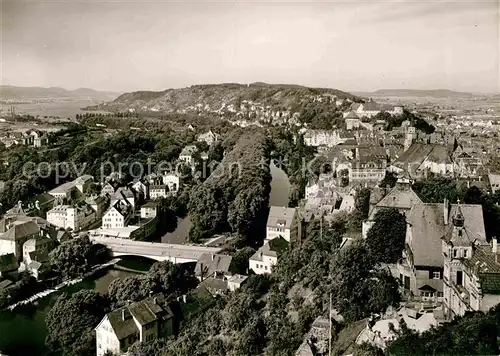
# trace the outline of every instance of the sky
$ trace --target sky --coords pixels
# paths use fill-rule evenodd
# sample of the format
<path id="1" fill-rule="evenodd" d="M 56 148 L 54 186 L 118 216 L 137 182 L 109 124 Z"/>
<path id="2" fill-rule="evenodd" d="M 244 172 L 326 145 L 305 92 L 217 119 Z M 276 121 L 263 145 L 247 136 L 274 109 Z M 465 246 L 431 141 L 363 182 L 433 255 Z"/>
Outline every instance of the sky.
<path id="1" fill-rule="evenodd" d="M 43 1 L 1 0 L 1 83 L 5 85 L 34 86 L 58 86 L 70 89 L 82 87 L 121 92 L 140 90 L 162 90 L 200 84 L 232 82 L 245 83 L 260 81 L 270 83 L 289 83 L 354 91 L 371 91 L 384 88 L 441 89 L 475 92 L 500 92 L 500 1 L 281 1 L 160 1 L 73 0 Z"/>

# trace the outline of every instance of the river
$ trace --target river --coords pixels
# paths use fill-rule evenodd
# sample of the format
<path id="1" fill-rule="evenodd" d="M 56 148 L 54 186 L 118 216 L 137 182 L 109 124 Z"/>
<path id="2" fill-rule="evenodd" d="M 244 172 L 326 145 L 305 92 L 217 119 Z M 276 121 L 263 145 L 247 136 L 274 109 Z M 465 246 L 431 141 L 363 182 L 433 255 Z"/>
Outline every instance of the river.
<path id="1" fill-rule="evenodd" d="M 286 173 L 282 169 L 277 167 L 272 163 L 270 168 L 272 177 L 271 185 L 270 204 L 272 206 L 288 206 L 289 198 L 290 186 L 290 182 L 288 177 Z"/>
<path id="2" fill-rule="evenodd" d="M 93 289 L 101 293 L 106 293 L 109 285 L 116 278 L 124 278 L 137 275 L 138 273 L 111 268 L 103 271 L 92 278 L 85 280 L 75 285 L 66 287 L 29 305 L 19 307 L 13 312 L 6 311 L 0 312 L 0 354 L 4 353 L 10 356 L 41 355 L 39 356 L 49 355 L 49 351 L 45 346 L 44 341 L 47 334 L 45 323 L 45 316 L 51 308 L 60 294 L 64 292 L 71 294 L 83 289 Z M 120 265 L 129 268 L 133 266 L 138 266 L 142 271 L 146 267 L 144 262 L 131 259 L 130 261 L 126 260 L 121 261 Z M 142 267 L 137 265 L 142 264 Z"/>
<path id="3" fill-rule="evenodd" d="M 270 170 L 272 175 L 270 199 L 269 204 L 273 206 L 288 206 L 290 185 L 289 179 L 284 171 L 273 164 L 271 164 Z M 184 218 L 178 218 L 177 223 L 177 228 L 172 232 L 170 232 L 162 236 L 161 242 L 166 243 L 184 244 L 188 239 L 189 231 L 192 225 L 190 218 L 188 216 Z"/>

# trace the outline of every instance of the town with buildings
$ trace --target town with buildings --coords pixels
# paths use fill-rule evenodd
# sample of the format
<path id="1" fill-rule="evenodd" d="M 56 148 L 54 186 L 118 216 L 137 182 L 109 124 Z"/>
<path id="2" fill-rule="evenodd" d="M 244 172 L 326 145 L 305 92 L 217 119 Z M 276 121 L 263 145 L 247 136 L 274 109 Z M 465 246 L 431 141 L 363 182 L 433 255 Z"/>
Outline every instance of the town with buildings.
<path id="1" fill-rule="evenodd" d="M 97 0 L 87 4 L 43 2 L 28 6 L 12 1 L 2 2 L 2 84 L 0 88 L 0 356 L 355 356 L 500 355 L 500 93 L 498 67 L 498 4 L 491 2 L 310 2 L 169 3 L 164 1 L 115 3 Z"/>

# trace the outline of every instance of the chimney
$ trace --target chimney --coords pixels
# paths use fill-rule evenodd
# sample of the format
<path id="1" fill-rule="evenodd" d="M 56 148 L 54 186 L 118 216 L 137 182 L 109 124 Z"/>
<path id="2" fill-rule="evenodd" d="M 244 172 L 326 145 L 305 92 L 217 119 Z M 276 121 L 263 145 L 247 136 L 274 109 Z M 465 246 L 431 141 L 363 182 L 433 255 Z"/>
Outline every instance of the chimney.
<path id="1" fill-rule="evenodd" d="M 444 225 L 448 225 L 449 213 L 449 203 L 447 198 L 444 199 L 443 209 Z"/>
<path id="2" fill-rule="evenodd" d="M 123 308 L 122 311 L 122 321 L 125 321 L 126 319 L 126 308 Z"/>
<path id="3" fill-rule="evenodd" d="M 495 254 L 499 253 L 498 252 L 497 243 L 497 239 L 498 238 L 494 237 L 492 239 L 492 252 Z"/>
<path id="4" fill-rule="evenodd" d="M 183 302 L 186 303 L 187 301 L 187 295 L 185 294 L 183 294 L 182 297 Z"/>
<path id="5" fill-rule="evenodd" d="M 158 304 L 158 302 L 157 297 L 154 297 L 153 300 L 154 304 Z"/>
<path id="6" fill-rule="evenodd" d="M 212 253 L 211 256 L 212 261 L 214 261 L 215 257 L 215 254 Z"/>

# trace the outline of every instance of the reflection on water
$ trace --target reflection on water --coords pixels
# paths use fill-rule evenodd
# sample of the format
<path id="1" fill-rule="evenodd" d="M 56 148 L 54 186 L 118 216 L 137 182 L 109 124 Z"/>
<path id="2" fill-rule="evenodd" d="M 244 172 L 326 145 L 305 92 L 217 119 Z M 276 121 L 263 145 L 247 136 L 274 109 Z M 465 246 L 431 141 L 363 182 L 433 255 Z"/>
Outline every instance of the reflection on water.
<path id="1" fill-rule="evenodd" d="M 273 206 L 288 206 L 290 185 L 289 179 L 285 172 L 281 169 L 272 164 L 270 169 L 272 176 L 271 186 L 270 205 Z"/>
<path id="2" fill-rule="evenodd" d="M 124 278 L 137 275 L 137 273 L 127 271 L 123 271 L 114 269 L 109 269 L 106 274 L 102 276 L 95 280 L 95 287 L 94 289 L 98 292 L 102 294 L 107 293 L 109 284 L 117 278 L 124 279 Z"/>

